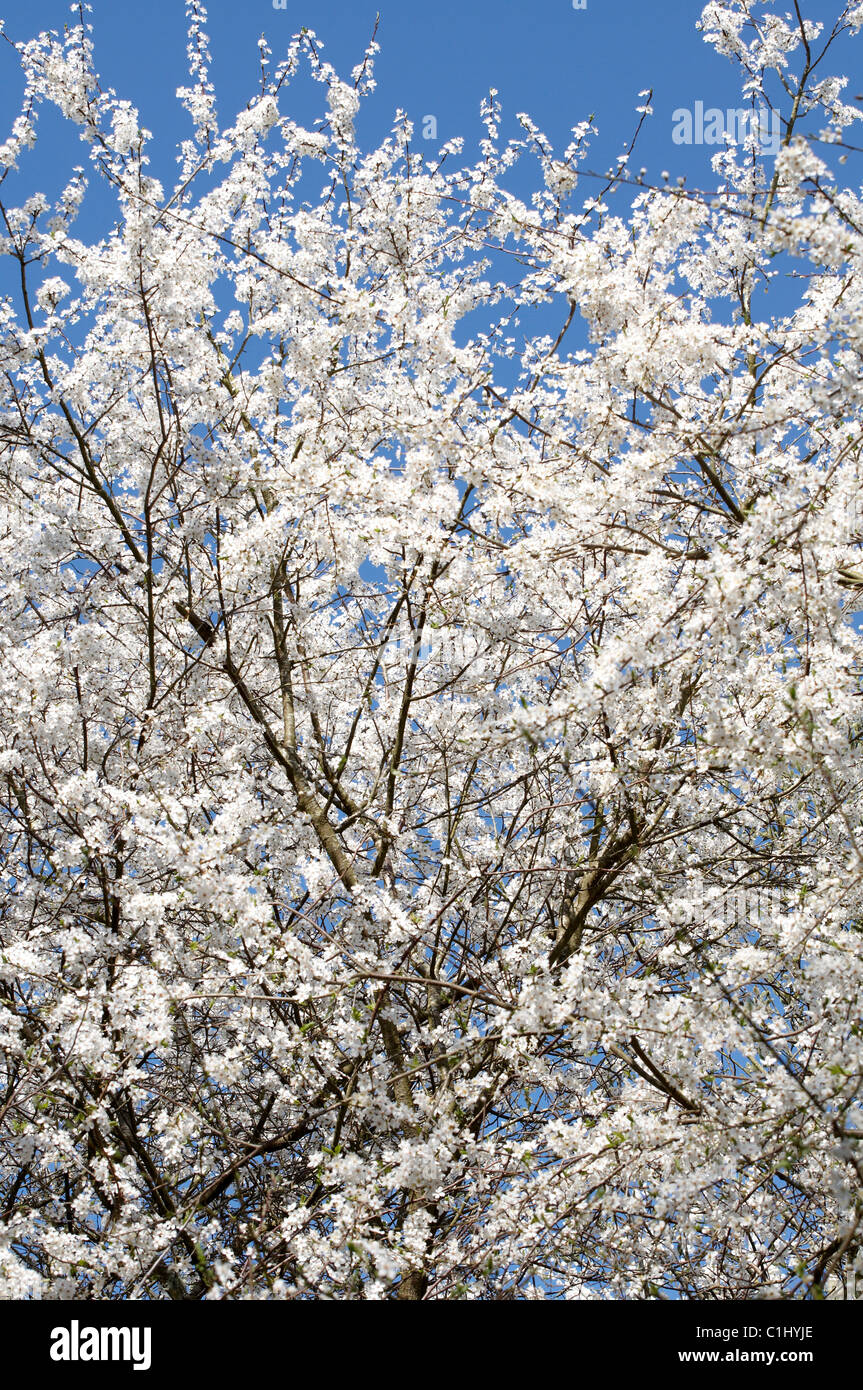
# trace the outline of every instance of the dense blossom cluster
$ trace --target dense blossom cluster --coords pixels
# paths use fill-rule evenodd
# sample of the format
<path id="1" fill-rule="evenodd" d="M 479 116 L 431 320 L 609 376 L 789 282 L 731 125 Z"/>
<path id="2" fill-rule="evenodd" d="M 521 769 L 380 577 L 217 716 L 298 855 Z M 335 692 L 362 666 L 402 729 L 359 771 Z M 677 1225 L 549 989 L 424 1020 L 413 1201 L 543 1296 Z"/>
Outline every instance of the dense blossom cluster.
<path id="1" fill-rule="evenodd" d="M 263 44 L 261 94 L 226 127 L 217 118 L 202 7 L 190 0 L 190 119 L 173 190 L 147 173 L 148 136 L 132 106 L 98 85 L 86 21 L 19 46 L 26 96 L 0 161 L 0 633 L 2 908 L 0 919 L 0 1291 L 4 1297 L 441 1299 L 798 1297 L 854 1291 L 863 1216 L 863 844 L 860 757 L 861 638 L 849 618 L 859 548 L 863 390 L 863 199 L 841 179 L 859 112 L 827 67 L 863 25 L 863 5 L 847 4 L 831 30 L 754 0 L 711 0 L 702 16 L 703 37 L 741 66 L 745 98 L 782 109 L 782 150 L 766 161 L 754 137 L 716 153 L 711 195 L 638 181 L 624 156 L 605 182 L 590 178 L 587 123 L 559 158 L 529 119 L 507 144 L 493 93 L 477 161 L 464 163 L 457 142 L 421 159 L 406 116 L 371 154 L 356 145 L 356 110 L 373 84 L 374 43 L 346 83 L 304 31 L 277 65 Z M 91 169 L 73 168 L 59 198 L 9 202 L 47 102 L 80 127 Z M 94 178 L 116 199 L 117 226 L 97 243 L 76 238 L 76 218 Z M 287 115 L 290 82 L 300 70 L 320 81 L 327 112 L 308 130 Z M 540 171 L 528 202 L 510 185 L 532 159 Z M 720 908 L 739 890 L 757 912 Z"/>

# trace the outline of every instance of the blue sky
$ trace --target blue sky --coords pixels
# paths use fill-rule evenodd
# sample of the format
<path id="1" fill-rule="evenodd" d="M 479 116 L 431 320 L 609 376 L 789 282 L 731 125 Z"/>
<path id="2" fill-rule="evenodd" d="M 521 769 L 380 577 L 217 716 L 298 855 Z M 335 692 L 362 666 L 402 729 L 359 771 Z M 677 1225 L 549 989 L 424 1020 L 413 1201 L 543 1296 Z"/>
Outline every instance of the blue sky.
<path id="1" fill-rule="evenodd" d="M 357 127 L 365 149 L 383 140 L 399 107 L 415 121 L 419 145 L 424 117 L 435 116 L 439 143 L 461 134 L 470 160 L 485 131 L 479 120 L 479 104 L 494 85 L 503 104 L 502 135 L 521 135 L 514 114 L 526 111 L 562 154 L 573 126 L 594 112 L 599 133 L 587 166 L 604 172 L 633 136 L 642 89 L 653 87 L 653 115 L 646 121 L 632 165 L 646 167 L 649 182 L 685 175 L 690 187 L 713 188 L 710 145 L 679 145 L 672 140 L 673 111 L 700 103 L 725 109 L 743 105 L 737 69 L 708 45 L 696 28 L 702 0 L 587 0 L 586 9 L 573 9 L 573 0 L 428 0 L 288 0 L 287 9 L 275 9 L 271 0 L 212 0 L 207 9 L 220 120 L 227 125 L 255 93 L 260 75 L 257 40 L 263 32 L 278 63 L 292 35 L 305 25 L 323 42 L 325 56 L 345 78 L 362 58 L 380 8 L 377 90 L 366 102 Z M 187 83 L 185 0 L 91 0 L 96 56 L 102 83 L 138 106 L 142 123 L 155 134 L 150 170 L 169 188 L 174 182 L 176 142 L 190 135 L 189 118 L 176 99 L 176 88 Z M 72 165 L 89 163 L 76 134 L 58 114 L 42 113 L 39 123 L 41 139 L 4 191 L 9 201 L 22 200 L 38 188 L 52 198 L 64 184 Z M 71 18 L 69 0 L 0 0 L 0 14 L 10 40 L 27 39 L 43 28 L 60 30 Z M 22 81 L 16 53 L 8 44 L 0 44 L 0 141 L 19 108 Z M 322 86 L 298 79 L 283 99 L 282 112 L 307 125 L 323 111 Z M 117 212 L 94 191 L 85 201 L 76 234 L 96 239 L 108 232 Z M 863 91 L 863 35 L 832 54 L 827 72 L 846 71 L 853 76 L 847 96 Z M 524 196 L 541 181 L 535 163 L 528 161 L 506 177 L 514 192 Z M 831 22 L 841 8 L 841 0 L 801 0 L 806 17 Z M 782 309 L 781 286 L 769 306 Z M 583 172 L 578 195 L 591 188 Z"/>
<path id="2" fill-rule="evenodd" d="M 272 0 L 213 0 L 208 8 L 220 117 L 227 123 L 254 91 L 258 72 L 257 38 L 266 33 L 277 62 L 293 32 L 306 24 L 324 43 L 326 56 L 344 77 L 360 59 L 380 7 L 378 87 L 358 126 L 364 144 L 378 141 L 389 129 L 396 107 L 406 109 L 420 132 L 424 116 L 435 115 L 439 142 L 462 134 L 470 155 L 479 136 L 478 103 L 493 85 L 504 105 L 504 134 L 515 133 L 512 117 L 525 110 L 562 152 L 572 126 L 594 112 L 598 133 L 594 164 L 604 170 L 634 133 L 640 89 L 654 87 L 654 116 L 647 122 L 634 162 L 658 182 L 663 170 L 702 186 L 711 187 L 710 146 L 683 146 L 672 143 L 672 113 L 678 107 L 741 105 L 735 68 L 707 45 L 695 27 L 702 8 L 699 0 L 587 0 L 587 8 L 574 10 L 572 0 L 428 0 L 288 0 L 286 10 L 274 9 Z M 173 141 L 188 134 L 188 119 L 175 100 L 176 87 L 186 82 L 184 0 L 92 0 L 97 62 L 104 83 L 139 107 L 143 124 L 154 132 L 162 149 L 152 171 L 171 182 Z M 0 13 L 10 39 L 28 38 L 42 28 L 60 29 L 70 18 L 69 0 L 0 0 Z M 16 113 L 21 86 L 15 53 L 5 44 L 0 52 L 0 133 Z M 304 120 L 319 110 L 322 89 L 306 90 L 300 82 L 289 97 L 290 114 Z M 815 19 L 834 16 L 841 0 L 805 0 L 805 13 Z M 62 163 L 64 136 L 51 127 L 52 150 L 36 155 L 30 178 L 47 157 Z M 85 162 L 73 138 L 68 148 L 74 162 Z M 863 75 L 860 41 L 853 61 Z"/>

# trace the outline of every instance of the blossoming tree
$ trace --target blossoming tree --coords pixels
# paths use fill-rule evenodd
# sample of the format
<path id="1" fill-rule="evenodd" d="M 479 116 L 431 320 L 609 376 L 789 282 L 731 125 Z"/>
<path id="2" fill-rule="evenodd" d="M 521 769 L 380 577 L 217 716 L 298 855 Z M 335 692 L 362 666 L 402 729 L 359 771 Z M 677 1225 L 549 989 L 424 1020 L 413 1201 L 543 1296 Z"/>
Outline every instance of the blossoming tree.
<path id="1" fill-rule="evenodd" d="M 493 93 L 477 161 L 466 164 L 456 141 L 423 160 L 404 115 L 379 149 L 358 149 L 353 118 L 373 82 L 374 41 L 349 81 L 339 79 L 305 30 L 276 65 L 263 42 L 261 92 L 229 126 L 218 123 L 201 6 L 190 0 L 188 138 L 172 190 L 147 173 L 148 136 L 131 105 L 99 87 L 86 21 L 19 46 L 25 102 L 0 155 L 0 650 L 3 891 L 0 925 L 0 1290 L 5 1297 L 443 1299 L 801 1297 L 853 1293 L 863 1215 L 863 842 L 859 752 L 861 640 L 847 612 L 855 584 L 863 407 L 863 200 L 841 177 L 858 113 L 829 65 L 863 25 L 863 4 L 847 4 L 830 28 L 753 0 L 714 0 L 702 14 L 703 37 L 741 66 L 746 98 L 781 112 L 781 151 L 763 159 L 754 134 L 716 153 L 710 194 L 644 182 L 624 155 L 605 180 L 591 179 L 587 122 L 559 156 L 525 116 L 518 140 L 503 142 Z M 40 194 L 11 203 L 45 102 L 81 129 L 93 178 L 116 200 L 116 226 L 95 244 L 75 237 L 85 171 L 73 168 L 56 205 Z M 312 130 L 290 119 L 289 81 L 303 64 L 320 83 L 326 112 Z M 517 159 L 540 175 L 527 203 L 507 187 Z"/>

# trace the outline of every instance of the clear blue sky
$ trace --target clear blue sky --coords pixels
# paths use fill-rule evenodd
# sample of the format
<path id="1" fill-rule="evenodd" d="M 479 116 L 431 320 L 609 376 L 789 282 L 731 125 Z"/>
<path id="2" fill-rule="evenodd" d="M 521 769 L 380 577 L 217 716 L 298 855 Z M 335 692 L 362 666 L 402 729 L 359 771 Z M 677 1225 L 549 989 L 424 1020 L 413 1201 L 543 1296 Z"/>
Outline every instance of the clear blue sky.
<path id="1" fill-rule="evenodd" d="M 435 115 L 439 143 L 461 134 L 465 139 L 465 157 L 472 160 L 484 131 L 479 119 L 479 103 L 494 85 L 503 105 L 502 136 L 521 136 L 514 115 L 526 111 L 562 154 L 573 126 L 594 113 L 598 133 L 587 166 L 603 173 L 635 133 L 640 90 L 653 87 L 653 115 L 646 121 L 631 165 L 646 167 L 649 182 L 685 175 L 690 188 L 712 189 L 711 145 L 681 145 L 672 141 L 673 111 L 700 103 L 725 109 L 743 104 L 737 67 L 715 53 L 696 29 L 703 0 L 587 0 L 587 8 L 574 10 L 572 0 L 298 0 L 289 0 L 286 10 L 274 9 L 271 0 L 212 0 L 207 9 L 220 121 L 227 126 L 257 91 L 260 76 L 258 38 L 265 33 L 277 64 L 293 34 L 305 24 L 322 40 L 325 56 L 345 79 L 362 57 L 380 9 L 376 91 L 365 103 L 357 128 L 362 146 L 370 149 L 387 135 L 398 107 L 413 118 L 420 148 L 423 117 Z M 154 133 L 150 169 L 168 189 L 174 184 L 176 142 L 192 133 L 189 118 L 176 99 L 176 87 L 187 84 L 185 0 L 91 0 L 96 59 L 102 82 L 139 108 L 142 124 Z M 37 188 L 53 200 L 75 164 L 88 165 L 87 153 L 74 130 L 57 114 L 43 111 L 39 120 L 40 141 L 3 189 L 7 202 L 21 202 Z M 0 0 L 7 37 L 17 40 L 75 21 L 68 0 Z M 117 215 L 113 198 L 93 179 L 75 228 L 82 238 L 96 240 L 108 233 Z M 17 57 L 10 45 L 0 42 L 0 141 L 18 111 L 23 83 Z M 321 85 L 298 79 L 282 97 L 282 112 L 307 125 L 324 111 Z M 848 72 L 853 82 L 845 97 L 863 91 L 863 35 L 831 54 L 826 72 Z M 526 160 L 506 176 L 507 186 L 524 198 L 541 182 L 534 160 Z M 843 0 L 801 0 L 806 16 L 832 24 Z M 783 311 L 781 284 L 775 284 L 769 309 Z M 583 173 L 577 198 L 592 187 Z M 776 0 L 780 14 L 791 0 Z M 0 266 L 0 288 L 8 288 Z"/>
<path id="2" fill-rule="evenodd" d="M 525 110 L 562 151 L 571 126 L 595 111 L 598 130 L 595 163 L 604 170 L 633 133 L 640 89 L 654 87 L 654 111 L 638 146 L 636 165 L 646 165 L 652 181 L 664 170 L 709 188 L 709 146 L 687 147 L 672 143 L 672 113 L 676 107 L 740 105 L 735 68 L 706 44 L 694 27 L 702 9 L 700 0 L 590 0 L 585 10 L 574 10 L 570 0 L 322 0 L 288 0 L 287 10 L 274 10 L 271 0 L 212 0 L 208 8 L 220 118 L 227 123 L 253 92 L 258 72 L 257 38 L 265 32 L 277 62 L 291 34 L 305 24 L 325 43 L 325 55 L 344 77 L 360 59 L 380 8 L 378 88 L 358 128 L 364 143 L 383 137 L 398 106 L 407 110 L 419 129 L 424 115 L 436 116 L 440 141 L 462 134 L 471 153 L 479 135 L 478 106 L 491 85 L 497 87 L 504 105 L 504 133 L 516 133 L 507 117 Z M 152 170 L 170 183 L 173 165 L 171 142 L 188 133 L 188 119 L 175 100 L 176 87 L 186 82 L 184 0 L 93 0 L 92 15 L 101 80 L 139 107 L 143 123 L 165 142 Z M 68 0 L 0 0 L 0 13 L 10 39 L 28 38 L 41 28 L 60 29 L 71 18 Z M 15 54 L 4 44 L 0 53 L 0 131 L 3 135 L 16 110 L 21 84 Z M 806 15 L 825 19 L 836 14 L 840 0 L 803 0 Z M 301 120 L 311 116 L 310 93 L 298 84 L 290 114 Z M 51 124 L 54 161 L 61 162 L 64 140 Z M 863 41 L 851 56 L 863 88 Z M 45 151 L 29 166 L 29 183 L 44 167 Z M 73 162 L 87 163 L 74 140 L 67 146 Z M 315 112 L 323 93 L 314 87 Z"/>

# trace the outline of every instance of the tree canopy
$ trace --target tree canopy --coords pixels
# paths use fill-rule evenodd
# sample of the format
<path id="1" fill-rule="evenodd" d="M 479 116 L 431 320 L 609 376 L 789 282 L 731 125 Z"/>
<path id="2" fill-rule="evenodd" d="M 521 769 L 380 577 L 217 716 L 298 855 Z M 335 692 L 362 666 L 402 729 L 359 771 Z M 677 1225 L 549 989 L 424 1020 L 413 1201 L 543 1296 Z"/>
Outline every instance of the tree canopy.
<path id="1" fill-rule="evenodd" d="M 645 181 L 628 151 L 603 179 L 592 176 L 588 120 L 558 153 L 527 117 L 508 140 L 495 93 L 482 106 L 484 135 L 473 163 L 456 140 L 424 156 L 403 113 L 378 149 L 359 148 L 354 117 L 372 88 L 376 41 L 344 81 L 304 30 L 277 63 L 263 44 L 261 90 L 229 125 L 217 117 L 202 7 L 190 0 L 188 136 L 170 189 L 148 172 L 149 137 L 132 105 L 99 85 L 87 23 L 19 45 L 25 101 L 0 155 L 0 807 L 4 890 L 0 918 L 0 1285 L 4 1297 L 297 1299 L 802 1298 L 854 1291 L 863 1214 L 863 972 L 860 634 L 848 615 L 859 576 L 863 362 L 863 201 L 846 176 L 860 113 L 830 63 L 863 26 L 863 3 L 845 4 L 830 28 L 756 0 L 714 0 L 702 12 L 702 36 L 740 67 L 742 101 L 779 112 L 780 150 L 766 156 L 753 128 L 715 151 L 713 190 Z M 69 169 L 61 195 L 11 203 L 46 102 L 81 130 L 89 167 Z M 322 118 L 307 129 L 291 118 L 290 81 L 302 67 L 321 83 Z M 75 234 L 88 182 L 117 218 L 97 241 Z M 512 190 L 515 163 L 536 185 L 527 200 Z"/>

